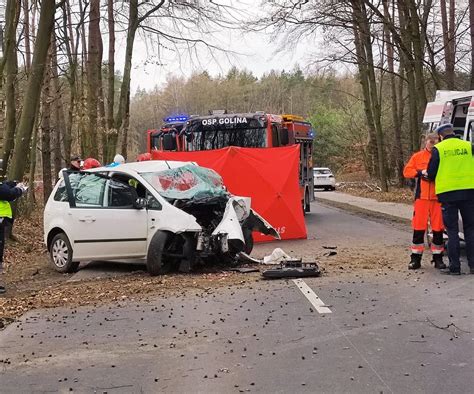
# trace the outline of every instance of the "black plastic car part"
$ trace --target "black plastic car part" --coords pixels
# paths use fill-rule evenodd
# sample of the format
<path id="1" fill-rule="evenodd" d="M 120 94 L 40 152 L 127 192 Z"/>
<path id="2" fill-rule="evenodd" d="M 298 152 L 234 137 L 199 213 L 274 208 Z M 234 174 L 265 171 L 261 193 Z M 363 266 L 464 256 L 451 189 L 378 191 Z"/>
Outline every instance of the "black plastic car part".
<path id="1" fill-rule="evenodd" d="M 280 267 L 269 269 L 262 272 L 262 276 L 267 279 L 288 278 L 315 277 L 321 276 L 321 273 L 317 263 L 313 262 L 309 263 L 304 263 L 299 260 L 292 260 L 281 264 Z"/>

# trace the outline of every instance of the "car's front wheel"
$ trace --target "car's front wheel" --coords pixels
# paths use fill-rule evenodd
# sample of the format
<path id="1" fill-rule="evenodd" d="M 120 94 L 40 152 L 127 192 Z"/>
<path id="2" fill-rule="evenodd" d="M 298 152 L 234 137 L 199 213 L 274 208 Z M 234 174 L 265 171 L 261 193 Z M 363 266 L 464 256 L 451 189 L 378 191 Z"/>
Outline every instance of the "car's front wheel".
<path id="1" fill-rule="evenodd" d="M 53 237 L 50 247 L 49 251 L 50 255 L 50 260 L 55 270 L 62 273 L 67 273 L 76 272 L 80 262 L 72 262 L 73 255 L 73 251 L 69 240 L 65 233 L 59 233 Z"/>
<path id="2" fill-rule="evenodd" d="M 176 259 L 176 253 L 172 253 L 174 248 L 175 234 L 167 231 L 157 231 L 150 242 L 147 255 L 147 269 L 151 276 L 155 276 L 168 273 L 171 269 Z"/>

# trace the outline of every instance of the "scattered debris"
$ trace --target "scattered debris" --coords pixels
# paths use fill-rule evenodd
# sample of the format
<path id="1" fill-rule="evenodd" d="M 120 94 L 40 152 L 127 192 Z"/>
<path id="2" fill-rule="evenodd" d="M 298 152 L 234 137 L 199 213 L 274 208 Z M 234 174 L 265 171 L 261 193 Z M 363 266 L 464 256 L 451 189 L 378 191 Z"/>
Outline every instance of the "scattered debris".
<path id="1" fill-rule="evenodd" d="M 241 267 L 237 268 L 233 268 L 228 271 L 230 271 L 242 273 L 249 273 L 258 272 L 260 271 L 256 268 L 244 267 Z"/>
<path id="2" fill-rule="evenodd" d="M 262 264 L 269 265 L 277 264 L 286 261 L 291 260 L 292 258 L 280 248 L 275 248 L 271 254 L 267 256 L 264 257 L 263 260 Z"/>
<path id="3" fill-rule="evenodd" d="M 316 262 L 304 263 L 300 261 L 292 261 L 280 264 L 280 267 L 273 268 L 262 272 L 263 277 L 268 279 L 279 278 L 288 278 L 311 277 L 317 277 L 321 275 L 320 270 Z"/>
<path id="4" fill-rule="evenodd" d="M 255 264 L 262 264 L 263 262 L 263 260 L 261 260 L 254 258 L 250 256 L 246 253 L 244 252 L 240 252 L 238 255 L 238 261 L 243 262 Z"/>
<path id="5" fill-rule="evenodd" d="M 337 252 L 332 250 L 332 251 L 327 252 L 323 254 L 324 257 L 328 257 L 332 256 L 337 255 Z"/>

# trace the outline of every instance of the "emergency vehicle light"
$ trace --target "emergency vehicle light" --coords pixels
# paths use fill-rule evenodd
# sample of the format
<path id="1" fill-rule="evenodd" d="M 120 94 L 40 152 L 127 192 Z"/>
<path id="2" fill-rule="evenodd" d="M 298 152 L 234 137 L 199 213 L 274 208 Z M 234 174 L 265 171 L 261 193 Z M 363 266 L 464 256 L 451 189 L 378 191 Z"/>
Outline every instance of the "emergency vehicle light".
<path id="1" fill-rule="evenodd" d="M 163 119 L 164 121 L 168 123 L 177 122 L 187 122 L 185 121 L 189 120 L 189 116 L 186 114 L 179 114 L 181 115 L 170 116 Z"/>
<path id="2" fill-rule="evenodd" d="M 302 116 L 290 114 L 284 114 L 280 116 L 282 116 L 284 121 L 302 122 L 306 121 L 305 120 Z"/>

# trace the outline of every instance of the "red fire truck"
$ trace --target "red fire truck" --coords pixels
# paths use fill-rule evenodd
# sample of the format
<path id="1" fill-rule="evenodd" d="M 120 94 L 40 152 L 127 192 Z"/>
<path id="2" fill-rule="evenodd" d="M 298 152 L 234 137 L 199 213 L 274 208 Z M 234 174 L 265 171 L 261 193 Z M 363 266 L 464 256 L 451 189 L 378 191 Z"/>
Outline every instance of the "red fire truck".
<path id="1" fill-rule="evenodd" d="M 164 119 L 165 123 L 159 130 L 148 130 L 147 139 L 147 147 L 152 156 L 154 151 L 198 151 L 218 149 L 233 146 L 248 148 L 258 148 L 286 146 L 296 144 L 300 144 L 300 166 L 299 175 L 302 205 L 304 212 L 310 212 L 310 202 L 314 197 L 314 192 L 312 162 L 314 131 L 310 123 L 300 116 L 286 114 L 282 115 L 267 114 L 263 112 L 229 114 L 221 112 L 205 116 L 190 116 L 180 115 Z"/>

